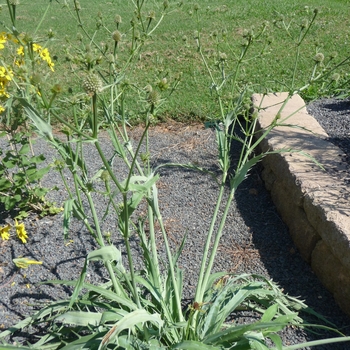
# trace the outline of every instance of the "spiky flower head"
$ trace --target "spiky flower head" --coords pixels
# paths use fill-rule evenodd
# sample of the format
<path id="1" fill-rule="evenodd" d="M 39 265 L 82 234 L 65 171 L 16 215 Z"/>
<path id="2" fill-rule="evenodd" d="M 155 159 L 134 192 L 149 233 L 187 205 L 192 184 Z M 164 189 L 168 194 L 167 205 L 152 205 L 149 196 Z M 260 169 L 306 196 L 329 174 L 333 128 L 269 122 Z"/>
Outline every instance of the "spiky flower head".
<path id="1" fill-rule="evenodd" d="M 153 90 L 148 93 L 147 102 L 151 105 L 155 106 L 159 104 L 160 100 L 160 94 L 155 90 Z"/>
<path id="2" fill-rule="evenodd" d="M 304 29 L 308 27 L 309 23 L 309 22 L 306 18 L 304 19 L 303 19 L 300 25 L 302 29 Z"/>
<path id="3" fill-rule="evenodd" d="M 117 30 L 113 32 L 112 35 L 113 40 L 117 43 L 119 43 L 120 42 L 122 38 L 122 34 Z"/>
<path id="4" fill-rule="evenodd" d="M 83 82 L 83 87 L 86 92 L 88 95 L 92 96 L 98 93 L 102 90 L 102 82 L 99 77 L 95 74 L 93 73 L 89 73 L 85 78 Z"/>
<path id="5" fill-rule="evenodd" d="M 114 19 L 114 22 L 118 25 L 122 23 L 122 19 L 120 15 L 118 14 L 117 14 Z"/>
<path id="6" fill-rule="evenodd" d="M 331 76 L 331 80 L 337 82 L 340 78 L 340 74 L 339 73 L 335 73 Z"/>
<path id="7" fill-rule="evenodd" d="M 315 58 L 313 58 L 316 63 L 322 63 L 324 60 L 324 54 L 319 52 L 320 53 L 318 53 L 313 57 Z"/>
<path id="8" fill-rule="evenodd" d="M 149 13 L 147 18 L 150 20 L 155 20 L 156 16 L 156 15 L 155 11 L 151 10 Z"/>
<path id="9" fill-rule="evenodd" d="M 227 54 L 222 52 L 219 52 L 219 57 L 220 61 L 224 61 L 223 62 L 227 60 Z"/>

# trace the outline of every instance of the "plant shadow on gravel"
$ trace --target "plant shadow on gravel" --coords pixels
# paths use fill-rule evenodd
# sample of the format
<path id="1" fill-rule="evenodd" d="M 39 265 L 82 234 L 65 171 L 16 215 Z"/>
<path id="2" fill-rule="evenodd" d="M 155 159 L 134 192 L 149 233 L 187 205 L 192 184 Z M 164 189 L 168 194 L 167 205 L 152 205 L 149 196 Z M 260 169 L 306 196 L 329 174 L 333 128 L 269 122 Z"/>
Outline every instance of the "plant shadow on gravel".
<path id="1" fill-rule="evenodd" d="M 259 164 L 252 169 L 251 175 L 245 180 L 237 191 L 235 197 L 237 207 L 246 224 L 250 228 L 251 242 L 254 248 L 258 250 L 260 259 L 270 278 L 282 288 L 287 295 L 298 296 L 300 300 L 304 300 L 308 306 L 323 316 L 339 330 L 345 334 L 350 334 L 350 319 L 337 305 L 331 293 L 326 290 L 306 262 L 302 259 L 289 234 L 288 229 L 280 217 L 272 201 L 270 194 L 266 189 L 261 178 L 262 165 Z M 309 341 L 321 337 L 329 337 L 333 334 L 318 330 L 318 335 L 310 332 L 305 332 Z M 303 314 L 305 321 L 311 323 L 318 323 L 321 321 L 307 314 Z M 332 344 L 332 349 L 346 350 L 349 345 L 342 344 Z M 315 347 L 314 349 L 329 349 L 328 345 Z"/>

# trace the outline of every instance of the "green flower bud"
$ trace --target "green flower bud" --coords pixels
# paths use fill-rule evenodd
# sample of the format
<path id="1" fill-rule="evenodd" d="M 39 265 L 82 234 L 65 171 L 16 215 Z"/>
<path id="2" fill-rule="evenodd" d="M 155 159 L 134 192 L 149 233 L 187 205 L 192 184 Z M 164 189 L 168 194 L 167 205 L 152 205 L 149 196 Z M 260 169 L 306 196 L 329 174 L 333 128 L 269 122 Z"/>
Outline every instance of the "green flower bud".
<path id="1" fill-rule="evenodd" d="M 111 64 L 115 62 L 115 58 L 113 54 L 108 54 L 106 58 L 107 58 L 107 62 Z"/>
<path id="2" fill-rule="evenodd" d="M 42 81 L 42 76 L 40 74 L 34 73 L 30 80 L 31 84 L 35 86 L 40 86 L 43 80 Z"/>
<path id="3" fill-rule="evenodd" d="M 158 83 L 158 86 L 161 91 L 167 90 L 169 87 L 169 85 L 166 78 L 161 79 Z"/>
<path id="4" fill-rule="evenodd" d="M 77 40 L 81 42 L 83 41 L 83 35 L 81 33 L 77 33 Z"/>
<path id="5" fill-rule="evenodd" d="M 193 8 L 195 10 L 193 11 L 198 11 L 200 8 L 198 4 L 196 3 Z"/>
<path id="6" fill-rule="evenodd" d="M 117 26 L 122 23 L 122 19 L 120 15 L 117 14 L 114 19 L 114 21 L 117 25 Z"/>
<path id="7" fill-rule="evenodd" d="M 310 22 L 306 19 L 303 19 L 300 25 L 301 28 L 304 29 L 308 27 L 309 23 Z"/>
<path id="8" fill-rule="evenodd" d="M 150 91 L 147 98 L 147 102 L 152 105 L 154 105 L 154 106 L 159 104 L 160 100 L 160 95 L 157 91 L 153 90 L 154 91 Z"/>
<path id="9" fill-rule="evenodd" d="M 165 11 L 169 6 L 169 2 L 166 0 L 163 2 L 163 7 Z"/>
<path id="10" fill-rule="evenodd" d="M 151 21 L 151 20 L 155 20 L 156 16 L 155 11 L 151 10 L 153 11 L 150 11 L 147 18 Z"/>
<path id="11" fill-rule="evenodd" d="M 48 34 L 47 34 L 49 39 L 53 38 L 55 35 L 55 33 L 51 30 L 53 29 L 49 29 Z"/>
<path id="12" fill-rule="evenodd" d="M 227 55 L 225 53 L 221 52 L 220 51 L 219 56 L 220 61 L 226 61 L 227 59 Z"/>
<path id="13" fill-rule="evenodd" d="M 122 34 L 117 30 L 113 32 L 112 35 L 113 40 L 117 43 L 119 43 L 120 42 L 122 38 Z"/>
<path id="14" fill-rule="evenodd" d="M 100 92 L 102 89 L 102 82 L 99 77 L 95 74 L 91 73 L 89 73 L 85 78 L 83 82 L 83 87 L 87 94 L 91 96 L 95 95 L 95 94 Z"/>
<path id="15" fill-rule="evenodd" d="M 318 53 L 313 57 L 315 58 L 313 58 L 316 63 L 322 63 L 324 60 L 324 54 L 322 53 Z"/>
<path id="16" fill-rule="evenodd" d="M 51 92 L 54 94 L 58 94 L 62 92 L 62 86 L 60 84 L 56 84 L 51 88 Z"/>
<path id="17" fill-rule="evenodd" d="M 339 73 L 335 73 L 331 76 L 331 80 L 337 82 L 340 78 L 340 74 Z"/>
<path id="18" fill-rule="evenodd" d="M 100 178 L 102 179 L 100 180 L 107 181 L 110 179 L 110 175 L 108 171 L 106 170 L 104 170 L 101 174 Z"/>
<path id="19" fill-rule="evenodd" d="M 75 9 L 76 11 L 80 11 L 81 10 L 81 6 L 79 2 L 80 1 L 75 1 Z"/>

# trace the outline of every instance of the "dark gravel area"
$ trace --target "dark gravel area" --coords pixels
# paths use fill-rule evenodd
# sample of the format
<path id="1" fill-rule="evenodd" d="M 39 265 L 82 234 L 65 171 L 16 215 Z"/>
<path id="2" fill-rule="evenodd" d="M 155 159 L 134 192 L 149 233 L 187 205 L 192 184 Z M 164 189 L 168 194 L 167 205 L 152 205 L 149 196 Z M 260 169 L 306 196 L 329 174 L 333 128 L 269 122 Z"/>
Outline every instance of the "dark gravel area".
<path id="1" fill-rule="evenodd" d="M 343 169 L 347 171 L 345 182 L 350 185 L 350 99 L 341 100 L 333 99 L 323 99 L 314 102 L 308 105 L 307 109 L 309 113 L 314 116 L 327 133 L 329 136 L 328 140 L 340 148 L 344 153 L 343 161 L 349 164 Z"/>
<path id="2" fill-rule="evenodd" d="M 334 323 L 339 330 L 350 336 L 350 319 L 339 309 L 332 296 L 321 284 L 311 270 L 309 265 L 302 260 L 288 233 L 288 229 L 281 220 L 261 179 L 258 166 L 248 179 L 243 182 L 236 195 L 235 201 L 230 212 L 220 247 L 215 269 L 238 273 L 251 272 L 264 275 L 272 279 L 282 287 L 287 294 L 300 297 L 308 305 Z M 69 241 L 64 241 L 62 233 L 62 215 L 40 219 L 34 216 L 25 220 L 30 242 L 24 245 L 13 239 L 0 243 L 0 327 L 5 329 L 14 324 L 46 302 L 63 298 L 69 298 L 70 288 L 35 284 L 50 279 L 74 279 L 78 276 L 87 252 L 95 248 L 95 244 L 79 221 L 73 220 L 69 234 Z M 207 175 L 197 173 L 181 168 L 163 168 L 159 185 L 159 196 L 165 224 L 173 247 L 179 244 L 184 234 L 189 233 L 181 261 L 186 276 L 185 296 L 189 298 L 194 294 L 195 278 L 199 265 L 201 251 L 217 196 L 217 187 Z M 153 149 L 153 162 L 155 166 L 165 162 L 191 163 L 217 171 L 215 135 L 213 131 L 198 125 L 186 126 L 172 122 L 154 128 L 151 133 L 151 145 Z M 309 109 L 311 114 L 319 114 L 320 122 L 334 115 L 349 119 L 349 103 L 347 111 L 343 116 L 341 109 L 331 109 L 332 105 L 339 106 L 338 101 L 314 104 Z M 317 339 L 323 336 L 289 328 L 282 333 L 284 345 Z M 12 258 L 23 256 L 43 261 L 43 265 L 33 265 L 26 270 L 16 271 L 12 263 Z M 89 266 L 88 278 L 90 282 L 104 281 L 104 271 L 99 264 Z M 86 152 L 88 163 L 92 173 L 98 169 L 100 164 L 92 149 L 87 146 Z M 49 161 L 53 161 L 54 153 L 39 139 L 35 146 L 36 152 L 43 152 Z M 115 232 L 116 222 L 110 214 L 103 223 L 103 232 Z M 60 181 L 57 173 L 51 172 L 45 179 L 45 186 L 59 185 Z M 51 199 L 59 203 L 65 198 L 65 191 L 60 189 L 49 194 Z M 350 343 L 316 347 L 312 349 L 350 349 Z M 108 155 L 112 153 L 110 140 L 105 136 L 100 139 Z M 98 213 L 103 214 L 106 202 L 102 199 L 96 202 Z M 112 234 L 112 239 L 119 249 L 123 249 L 121 241 Z M 123 176 L 123 170 L 116 165 L 115 170 L 118 175 Z M 134 245 L 135 257 L 139 256 L 136 239 Z M 347 135 L 332 136 L 345 140 Z M 136 139 L 139 133 L 136 129 L 134 132 Z M 308 318 L 311 323 L 317 320 Z"/>

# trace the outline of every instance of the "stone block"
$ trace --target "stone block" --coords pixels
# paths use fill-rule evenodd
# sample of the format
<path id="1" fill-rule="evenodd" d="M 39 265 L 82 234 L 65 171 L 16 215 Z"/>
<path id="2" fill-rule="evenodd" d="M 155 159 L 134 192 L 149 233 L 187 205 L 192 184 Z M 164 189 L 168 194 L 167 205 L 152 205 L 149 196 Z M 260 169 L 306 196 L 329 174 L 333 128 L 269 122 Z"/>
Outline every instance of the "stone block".
<path id="1" fill-rule="evenodd" d="M 350 271 L 340 263 L 342 262 L 334 256 L 331 249 L 325 242 L 321 240 L 317 244 L 312 254 L 311 263 L 311 267 L 318 277 L 328 290 L 332 292 L 336 301 L 342 309 L 345 312 L 350 315 Z"/>

